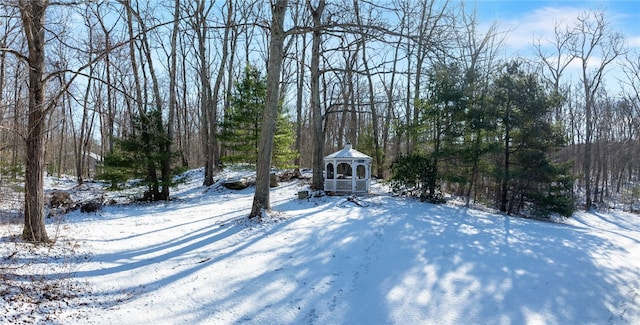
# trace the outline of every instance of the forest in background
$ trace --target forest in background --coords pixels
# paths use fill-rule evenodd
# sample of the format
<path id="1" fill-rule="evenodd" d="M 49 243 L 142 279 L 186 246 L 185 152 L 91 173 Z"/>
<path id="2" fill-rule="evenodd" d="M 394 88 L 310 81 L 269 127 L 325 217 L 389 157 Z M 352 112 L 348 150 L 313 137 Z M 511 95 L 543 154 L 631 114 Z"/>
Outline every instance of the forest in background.
<path id="1" fill-rule="evenodd" d="M 373 174 L 380 178 L 394 179 L 399 189 L 414 190 L 425 200 L 438 201 L 444 191 L 518 215 L 531 206 L 562 214 L 568 206 L 590 209 L 594 203 L 636 210 L 640 193 L 640 53 L 627 45 L 623 35 L 612 28 L 606 10 L 595 8 L 583 12 L 570 21 L 557 22 L 553 39 L 531 39 L 531 57 L 519 57 L 505 50 L 504 40 L 509 31 L 495 23 L 479 21 L 472 2 L 394 0 L 382 2 L 356 1 L 185 1 L 78 1 L 14 0 L 0 4 L 0 175 L 3 180 L 25 176 L 25 214 L 42 214 L 32 208 L 43 205 L 37 172 L 31 179 L 28 171 L 41 169 L 52 175 L 73 174 L 79 183 L 100 176 L 115 183 L 136 176 L 149 181 L 148 199 L 168 200 L 171 178 L 178 170 L 205 167 L 204 185 L 212 185 L 216 169 L 228 162 L 259 163 L 264 114 L 270 95 L 277 94 L 277 112 L 269 115 L 274 125 L 273 164 L 279 167 L 313 168 L 312 187 L 322 189 L 322 157 L 351 142 L 356 149 L 373 157 Z M 282 34 L 276 28 L 275 11 L 282 10 Z M 273 52 L 274 35 L 278 35 L 281 52 Z M 278 79 L 268 73 L 268 67 L 277 67 Z"/>

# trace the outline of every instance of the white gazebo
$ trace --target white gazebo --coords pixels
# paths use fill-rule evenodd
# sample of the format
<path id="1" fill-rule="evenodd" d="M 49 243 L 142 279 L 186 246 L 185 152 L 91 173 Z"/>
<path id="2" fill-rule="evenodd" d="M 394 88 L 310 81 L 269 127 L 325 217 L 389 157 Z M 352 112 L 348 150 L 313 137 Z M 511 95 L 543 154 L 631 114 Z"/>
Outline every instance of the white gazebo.
<path id="1" fill-rule="evenodd" d="M 324 186 L 324 190 L 329 192 L 352 193 L 366 193 L 370 191 L 371 175 L 371 166 L 372 158 L 352 148 L 352 144 L 348 142 L 343 149 L 324 157 L 324 175 L 325 179 Z"/>

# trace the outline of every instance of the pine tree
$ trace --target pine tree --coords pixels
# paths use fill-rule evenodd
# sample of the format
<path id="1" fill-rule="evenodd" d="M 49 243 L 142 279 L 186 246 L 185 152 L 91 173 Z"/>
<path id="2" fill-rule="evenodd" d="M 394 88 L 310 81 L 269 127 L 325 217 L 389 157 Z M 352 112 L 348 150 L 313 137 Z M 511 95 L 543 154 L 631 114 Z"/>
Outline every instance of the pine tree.
<path id="1" fill-rule="evenodd" d="M 462 134 L 462 127 L 464 123 L 464 112 L 467 100 L 464 96 L 464 85 L 461 70 L 456 64 L 437 64 L 429 75 L 429 98 L 425 100 L 418 106 L 423 112 L 423 122 L 430 134 L 428 143 L 432 164 L 430 173 L 435 176 L 428 185 L 429 197 L 436 197 L 436 191 L 440 186 L 437 182 L 442 179 L 455 179 L 455 169 L 459 162 L 460 141 Z"/>
<path id="2" fill-rule="evenodd" d="M 494 84 L 493 99 L 501 132 L 501 145 L 498 149 L 501 153 L 495 174 L 500 182 L 500 210 L 509 213 L 523 213 L 528 210 L 540 214 L 558 213 L 569 217 L 573 212 L 573 199 L 571 191 L 573 179 L 569 175 L 569 166 L 554 163 L 551 159 L 551 154 L 565 144 L 560 130 L 552 125 L 548 117 L 555 106 L 553 94 L 548 92 L 536 75 L 524 71 L 519 62 L 510 62 L 505 68 Z"/>
<path id="3" fill-rule="evenodd" d="M 283 168 L 298 167 L 293 165 L 294 161 L 298 154 L 293 148 L 295 141 L 295 123 L 289 119 L 288 115 L 283 113 L 283 110 L 281 106 L 276 127 L 274 138 L 272 164 L 277 167 Z"/>
<path id="4" fill-rule="evenodd" d="M 408 155 L 399 157 L 392 163 L 392 186 L 397 187 L 416 186 L 422 200 L 436 203 L 444 201 L 441 186 L 443 180 L 459 180 L 461 172 L 459 168 L 463 146 L 459 145 L 463 135 L 462 131 L 465 124 L 465 109 L 467 100 L 464 95 L 464 82 L 461 69 L 455 64 L 443 64 L 435 64 L 429 76 L 428 90 L 428 96 L 416 103 L 416 108 L 420 113 L 412 130 L 416 140 L 414 152 Z"/>
<path id="5" fill-rule="evenodd" d="M 115 190 L 121 188 L 122 184 L 128 180 L 135 178 L 138 173 L 136 171 L 137 164 L 132 154 L 122 149 L 120 141 L 117 140 L 113 141 L 114 147 L 113 151 L 104 156 L 100 171 L 96 176 L 97 179 L 111 182 L 110 189 Z"/>
<path id="6" fill-rule="evenodd" d="M 259 138 L 266 97 L 266 80 L 254 66 L 246 66 L 244 78 L 235 85 L 235 92 L 231 95 L 229 112 L 221 124 L 222 130 L 219 137 L 222 142 L 223 147 L 227 149 L 227 153 L 221 160 L 231 163 L 245 163 L 256 164 L 258 157 Z M 283 112 L 282 106 L 280 105 L 274 140 L 272 163 L 279 167 L 290 167 L 296 155 L 292 148 L 295 138 L 295 133 L 294 125 Z"/>
<path id="7" fill-rule="evenodd" d="M 175 153 L 166 150 L 170 147 L 165 143 L 168 141 L 166 129 L 163 122 L 161 112 L 155 110 L 150 112 L 144 112 L 132 119 L 132 132 L 122 139 L 115 139 L 113 151 L 105 157 L 103 164 L 103 171 L 97 178 L 111 181 L 111 188 L 117 188 L 121 182 L 131 178 L 137 178 L 142 179 L 147 188 L 144 199 L 155 201 L 169 199 L 161 194 L 160 188 L 164 185 L 168 186 L 172 184 L 164 184 L 162 178 L 158 177 L 161 172 L 162 165 L 166 160 L 170 161 L 175 157 Z"/>
<path id="8" fill-rule="evenodd" d="M 434 170 L 433 166 L 434 162 L 433 157 L 415 152 L 397 157 L 391 165 L 392 176 L 389 182 L 392 189 L 396 192 L 400 192 L 414 196 L 419 197 L 421 201 L 425 201 L 433 203 L 440 203 L 444 202 L 443 196 L 438 184 L 435 189 L 432 189 L 433 184 L 437 184 L 438 175 L 434 174 Z"/>
<path id="9" fill-rule="evenodd" d="M 260 129 L 265 102 L 266 94 L 266 80 L 254 66 L 247 66 L 242 80 L 235 84 L 235 90 L 230 97 L 230 108 L 228 113 L 221 124 L 222 130 L 219 138 L 222 142 L 222 146 L 227 149 L 227 153 L 222 159 L 224 162 L 237 163 L 241 162 L 255 164 L 257 160 Z"/>

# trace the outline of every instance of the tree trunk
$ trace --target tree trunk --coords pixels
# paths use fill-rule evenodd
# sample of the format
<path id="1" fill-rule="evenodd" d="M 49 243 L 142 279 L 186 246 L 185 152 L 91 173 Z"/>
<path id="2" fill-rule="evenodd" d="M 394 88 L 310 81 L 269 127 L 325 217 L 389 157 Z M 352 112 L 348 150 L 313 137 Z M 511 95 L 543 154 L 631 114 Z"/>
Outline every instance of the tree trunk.
<path id="1" fill-rule="evenodd" d="M 502 178 L 501 183 L 501 190 L 500 211 L 504 212 L 508 212 L 508 193 L 510 178 L 510 135 L 511 124 L 510 109 L 510 105 L 511 105 L 508 101 L 506 104 L 506 110 L 504 120 L 505 127 L 504 144 L 504 169 Z"/>
<path id="2" fill-rule="evenodd" d="M 174 129 L 175 115 L 177 103 L 176 93 L 177 75 L 177 54 L 177 38 L 179 29 L 180 9 L 180 0 L 174 0 L 174 22 L 171 37 L 171 48 L 169 76 L 170 80 L 169 88 L 167 132 L 167 139 L 164 143 L 164 148 L 163 149 L 168 155 L 162 162 L 161 168 L 163 181 L 162 196 L 165 200 L 169 200 L 169 188 L 172 174 L 171 161 L 171 155 L 174 136 Z"/>
<path id="3" fill-rule="evenodd" d="M 317 190 L 323 189 L 323 152 L 324 147 L 323 124 L 323 118 L 322 109 L 320 103 L 320 73 L 319 69 L 320 63 L 320 47 L 322 31 L 321 30 L 321 19 L 325 4 L 325 0 L 320 0 L 316 8 L 313 8 L 310 1 L 308 0 L 307 4 L 312 14 L 313 25 L 311 59 L 310 68 L 311 72 L 310 79 L 310 104 L 312 112 L 313 148 L 313 163 L 312 165 L 313 171 L 311 188 Z"/>
<path id="4" fill-rule="evenodd" d="M 171 170 L 170 166 L 171 158 L 171 154 L 169 150 L 171 147 L 171 141 L 164 132 L 160 134 L 163 138 L 158 149 L 163 151 L 162 157 L 159 162 L 149 164 L 149 173 L 151 177 L 153 200 L 169 200 L 169 189 L 171 181 Z M 139 25 L 143 31 L 141 35 L 141 40 L 140 55 L 145 57 L 149 74 L 152 83 L 153 101 L 155 107 L 155 111 L 160 112 L 160 121 L 162 121 L 163 102 L 159 88 L 159 84 L 152 57 L 150 43 L 147 36 L 147 28 L 141 17 L 137 15 Z M 145 118 L 153 120 L 149 124 L 149 131 L 157 135 L 159 130 L 157 128 L 162 128 L 162 123 L 157 127 L 155 118 L 145 114 Z M 160 178 L 157 174 L 157 166 L 160 165 Z M 170 129 L 174 126 L 171 125 L 167 127 Z"/>
<path id="5" fill-rule="evenodd" d="M 45 226 L 44 213 L 44 199 L 43 178 L 45 153 L 44 148 L 46 114 L 45 105 L 45 82 L 44 78 L 45 62 L 45 30 L 44 25 L 46 8 L 48 4 L 48 0 L 33 0 L 31 1 L 20 1 L 19 6 L 28 47 L 29 85 L 29 97 L 28 130 L 26 138 L 25 202 L 23 239 L 37 243 L 44 243 L 49 241 Z"/>
<path id="6" fill-rule="evenodd" d="M 114 92 L 113 88 L 110 86 L 106 88 L 107 94 L 106 113 L 101 113 L 101 118 L 104 119 L 106 114 L 106 121 L 101 122 L 102 128 L 101 132 L 102 138 L 101 155 L 104 156 L 108 153 L 112 153 L 114 148 L 114 135 L 115 115 Z M 111 37 L 110 32 L 99 12 L 97 10 L 95 14 L 97 18 L 104 36 L 105 44 L 104 43 L 105 48 L 104 61 L 105 77 L 107 84 L 111 85 L 114 79 L 112 76 L 111 64 L 111 57 L 110 53 L 112 49 L 111 44 Z"/>
<path id="7" fill-rule="evenodd" d="M 588 212 L 593 202 L 592 192 L 593 188 L 592 171 L 592 145 L 594 134 L 594 118 L 596 114 L 596 97 L 601 86 L 607 66 L 615 60 L 623 51 L 624 42 L 622 34 L 612 31 L 602 12 L 594 12 L 581 15 L 577 18 L 578 22 L 572 31 L 574 38 L 571 42 L 571 54 L 581 61 L 582 83 L 584 94 L 585 116 L 586 120 L 584 146 L 583 169 L 585 192 L 585 208 Z M 598 65 L 594 68 L 592 64 L 594 56 L 598 56 Z"/>
<path id="8" fill-rule="evenodd" d="M 85 90 L 84 97 L 82 116 L 80 124 L 80 132 L 79 137 L 74 137 L 75 153 L 75 162 L 77 183 L 82 185 L 85 167 L 85 140 L 88 136 L 87 132 L 90 100 L 91 89 L 93 86 L 94 68 L 92 64 L 89 68 L 89 72 Z M 92 60 L 92 32 L 90 28 L 89 35 L 89 60 Z"/>
<path id="9" fill-rule="evenodd" d="M 298 171 L 301 164 L 302 134 L 303 117 L 302 113 L 303 105 L 303 94 L 305 82 L 304 73 L 305 60 L 306 54 L 305 56 L 306 51 L 297 51 L 301 53 L 301 57 L 298 61 L 297 78 L 296 107 L 296 131 L 295 150 L 297 153 L 294 163 Z M 305 34 L 302 34 L 302 47 L 304 48 L 306 45 L 306 39 Z"/>
<path id="10" fill-rule="evenodd" d="M 372 125 L 372 134 L 374 149 L 373 155 L 376 166 L 376 177 L 382 177 L 384 168 L 383 153 L 380 146 L 379 121 L 377 109 L 375 104 L 376 98 L 376 94 L 374 90 L 374 85 L 371 71 L 369 67 L 368 60 L 366 53 L 367 46 L 366 45 L 365 35 L 366 35 L 360 14 L 357 0 L 354 0 L 354 10 L 361 34 L 360 36 L 362 60 L 365 71 L 365 75 L 367 79 L 367 87 L 369 94 L 369 108 L 371 113 Z"/>
<path id="11" fill-rule="evenodd" d="M 227 19 L 225 25 L 224 34 L 222 44 L 222 51 L 217 74 L 214 84 L 211 101 L 211 120 L 209 125 L 210 129 L 209 134 L 209 146 L 212 150 L 213 171 L 216 171 L 218 163 L 220 159 L 220 153 L 218 147 L 217 133 L 218 123 L 217 105 L 224 76 L 225 67 L 228 59 L 230 35 L 234 21 L 233 12 L 235 7 L 233 5 L 234 2 L 227 2 Z"/>
<path id="12" fill-rule="evenodd" d="M 592 118 L 592 104 L 589 95 L 588 82 L 584 81 L 587 96 L 585 104 L 586 129 L 585 134 L 583 165 L 583 171 L 585 186 L 585 210 L 590 210 L 593 204 L 592 199 L 591 160 Z M 583 74 L 586 74 L 586 61 L 583 62 Z"/>
<path id="13" fill-rule="evenodd" d="M 68 118 L 66 114 L 67 110 L 67 107 L 69 107 L 69 111 L 71 111 L 70 94 L 65 94 L 61 99 L 61 103 L 62 123 L 60 133 L 60 143 L 58 148 L 56 175 L 59 179 L 61 177 L 65 160 L 64 158 L 65 154 L 65 146 L 67 138 L 67 132 Z M 64 76 L 62 76 L 64 84 L 66 82 Z"/>
<path id="14" fill-rule="evenodd" d="M 215 141 L 213 141 L 214 135 L 211 125 L 214 125 L 215 104 L 212 99 L 212 94 L 210 78 L 210 66 L 207 53 L 207 35 L 208 29 L 205 5 L 205 1 L 197 1 L 197 10 L 193 14 L 193 26 L 198 44 L 197 52 L 200 66 L 199 77 L 201 94 L 200 94 L 201 126 L 200 130 L 203 152 L 205 158 L 204 175 L 203 185 L 209 186 L 214 183 L 213 175 L 217 164 L 214 149 Z"/>
<path id="15" fill-rule="evenodd" d="M 479 171 L 480 155 L 480 148 L 482 140 L 481 137 L 481 131 L 479 127 L 475 133 L 475 137 L 472 150 L 472 167 L 471 174 L 465 196 L 465 207 L 470 207 L 471 195 L 475 188 Z"/>
<path id="16" fill-rule="evenodd" d="M 282 70 L 283 54 L 283 47 L 285 35 L 284 30 L 284 20 L 287 4 L 287 0 L 279 0 L 271 6 L 272 13 L 271 28 L 270 26 L 271 36 L 269 51 L 269 57 L 267 71 L 267 90 L 258 155 L 256 182 L 256 188 L 251 212 L 249 218 L 257 217 L 259 219 L 262 215 L 263 210 L 270 210 L 270 198 L 269 194 L 270 186 L 270 176 L 271 160 L 274 136 L 278 116 L 279 106 L 280 75 Z"/>
<path id="17" fill-rule="evenodd" d="M 180 126 L 182 126 L 182 130 L 180 131 L 181 137 L 181 154 L 182 166 L 186 167 L 190 166 L 191 149 L 191 141 L 189 117 L 189 107 L 187 97 L 188 90 L 187 83 L 187 63 L 186 54 L 184 53 L 186 46 L 185 41 L 181 39 L 181 56 L 181 81 L 182 85 L 180 89 L 182 93 L 181 102 L 182 105 L 178 111 L 179 118 L 178 119 L 178 130 L 180 130 Z"/>

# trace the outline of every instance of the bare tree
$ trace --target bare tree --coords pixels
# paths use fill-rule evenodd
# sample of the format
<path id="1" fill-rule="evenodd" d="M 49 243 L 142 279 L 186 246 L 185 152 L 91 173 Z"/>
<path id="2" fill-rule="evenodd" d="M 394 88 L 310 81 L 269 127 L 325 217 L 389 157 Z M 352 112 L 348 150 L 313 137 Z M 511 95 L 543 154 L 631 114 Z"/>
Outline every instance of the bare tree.
<path id="1" fill-rule="evenodd" d="M 179 29 L 179 24 L 181 15 L 180 8 L 180 0 L 174 0 L 174 6 L 173 23 L 171 35 L 170 48 L 169 84 L 168 112 L 167 129 L 167 141 L 165 141 L 163 150 L 168 153 L 172 152 L 172 148 L 174 141 L 174 128 L 177 105 L 176 93 L 177 93 L 177 41 Z M 164 186 L 163 187 L 163 195 L 167 200 L 169 197 L 169 189 L 170 179 L 172 172 L 171 159 L 166 159 L 162 161 L 162 167 L 161 165 Z"/>
<path id="2" fill-rule="evenodd" d="M 398 69 L 402 44 L 405 38 L 404 36 L 398 36 L 393 47 L 393 52 L 392 63 L 390 71 L 390 78 L 388 82 L 383 81 L 382 86 L 384 87 L 386 98 L 386 113 L 383 134 L 383 151 L 385 154 L 385 158 L 389 161 L 395 159 L 399 154 L 402 137 L 399 128 L 395 127 L 394 134 L 390 134 L 391 132 L 392 121 L 396 121 L 400 112 L 396 112 L 396 89 L 401 88 L 396 86 L 396 82 L 401 78 L 401 73 Z M 405 30 L 407 17 L 403 15 L 400 17 L 399 26 L 399 34 L 403 35 Z M 393 146 L 390 143 L 390 139 L 395 136 L 395 140 Z M 396 147 L 392 155 L 390 155 L 392 147 Z M 383 177 L 386 175 L 383 174 L 378 177 Z"/>
<path id="3" fill-rule="evenodd" d="M 90 110 L 90 106 L 102 106 L 91 101 L 91 94 L 96 77 L 95 64 L 90 64 L 83 99 L 81 120 L 79 133 L 73 129 L 74 136 L 76 176 L 78 184 L 82 184 L 84 180 L 86 163 L 86 159 L 91 141 L 92 135 L 93 125 L 92 121 L 95 117 L 95 110 Z M 98 38 L 94 35 L 95 27 L 95 23 L 92 16 L 87 14 L 89 8 L 83 15 L 88 34 L 86 40 L 88 60 L 91 61 L 95 53 L 94 44 Z M 100 96 L 98 93 L 96 96 Z M 71 120 L 73 115 L 71 115 Z"/>
<path id="4" fill-rule="evenodd" d="M 547 42 L 554 47 L 550 54 L 545 48 L 546 44 L 539 40 L 534 43 L 534 48 L 537 56 L 542 62 L 545 69 L 549 74 L 547 78 L 552 84 L 554 92 L 556 97 L 560 97 L 560 87 L 562 76 L 576 56 L 570 50 L 571 41 L 575 36 L 573 31 L 559 22 L 555 22 L 554 27 L 554 35 L 555 39 Z M 562 117 L 562 101 L 556 105 L 554 117 L 556 122 L 560 124 Z"/>
<path id="5" fill-rule="evenodd" d="M 295 102 L 296 112 L 296 131 L 295 150 L 298 154 L 294 161 L 296 168 L 299 168 L 301 164 L 302 138 L 303 118 L 303 98 L 305 82 L 305 72 L 306 50 L 307 42 L 306 33 L 302 33 L 294 36 L 296 41 L 295 43 L 296 71 L 296 98 Z M 305 23 L 302 12 L 304 11 L 304 4 L 299 3 L 295 5 L 294 15 L 293 13 L 295 24 L 303 24 Z"/>
<path id="6" fill-rule="evenodd" d="M 138 7 L 139 3 L 134 3 L 130 0 L 121 0 L 122 5 L 126 8 L 127 26 L 130 41 L 129 43 L 130 57 L 134 80 L 136 97 L 135 105 L 137 109 L 134 115 L 139 117 L 141 121 L 141 128 L 140 133 L 145 134 L 156 131 L 151 129 L 155 128 L 155 121 L 152 121 L 154 114 L 160 114 L 162 111 L 163 103 L 160 93 L 157 77 L 151 57 L 151 51 L 148 36 L 149 31 Z M 145 156 L 145 162 L 147 175 L 146 177 L 149 184 L 148 198 L 154 200 L 164 200 L 168 199 L 168 190 L 169 182 L 165 180 L 168 175 L 161 175 L 162 179 L 162 186 L 157 174 L 156 162 L 150 157 L 152 153 L 152 139 L 148 136 L 142 136 L 141 142 L 144 149 L 142 154 Z M 152 96 L 153 100 L 149 101 L 148 81 L 147 76 L 151 79 Z M 146 103 L 153 102 L 152 110 L 149 110 Z M 167 139 L 163 139 L 163 144 Z M 142 73 L 144 77 L 139 76 Z"/>
<path id="7" fill-rule="evenodd" d="M 573 30 L 574 37 L 570 46 L 572 55 L 581 61 L 581 80 L 583 89 L 585 116 L 585 126 L 583 172 L 585 191 L 585 209 L 590 210 L 593 201 L 592 192 L 593 183 L 592 176 L 592 144 L 594 137 L 594 118 L 596 113 L 596 100 L 598 93 L 603 86 L 603 80 L 608 67 L 624 50 L 623 36 L 619 33 L 611 30 L 603 12 L 592 11 L 584 13 L 577 18 L 577 22 Z M 599 57 L 597 64 L 595 57 Z"/>
<path id="8" fill-rule="evenodd" d="M 471 169 L 465 194 L 465 205 L 469 206 L 472 194 L 475 190 L 480 172 L 480 161 L 484 150 L 483 143 L 486 139 L 483 134 L 486 127 L 485 123 L 487 111 L 487 95 L 492 76 L 496 73 L 498 62 L 497 57 L 503 41 L 498 30 L 498 25 L 494 23 L 483 33 L 478 30 L 479 24 L 477 10 L 467 11 L 465 7 L 461 5 L 459 19 L 457 19 L 462 25 L 456 28 L 456 34 L 457 48 L 460 52 L 460 59 L 465 71 L 465 90 L 468 101 L 467 113 L 470 123 L 465 124 L 470 136 L 469 140 Z"/>
<path id="9" fill-rule="evenodd" d="M 272 15 L 270 27 L 270 34 L 269 57 L 267 69 L 267 91 L 261 131 L 257 165 L 256 188 L 251 211 L 248 218 L 260 218 L 264 210 L 270 209 L 270 198 L 269 194 L 271 161 L 273 149 L 273 141 L 279 109 L 279 104 L 280 78 L 284 56 L 283 53 L 283 47 L 285 36 L 284 25 L 284 21 L 287 5 L 287 0 L 277 0 L 271 4 L 271 11 Z"/>
<path id="10" fill-rule="evenodd" d="M 115 91 L 114 93 L 115 80 L 112 73 L 112 66 L 111 53 L 112 49 L 111 30 L 105 22 L 101 9 L 103 5 L 102 3 L 98 3 L 94 9 L 93 7 L 93 13 L 100 27 L 100 30 L 104 39 L 104 81 L 107 85 L 106 94 L 107 97 L 105 105 L 105 111 L 101 112 L 100 117 L 102 122 L 101 125 L 101 134 L 102 150 L 101 155 L 103 156 L 107 153 L 113 152 L 114 125 L 115 123 Z"/>
<path id="11" fill-rule="evenodd" d="M 627 95 L 628 99 L 632 102 L 636 102 L 636 108 L 640 115 L 640 52 L 628 52 L 622 65 L 623 72 L 626 78 L 621 81 L 624 86 L 628 88 Z"/>
<path id="12" fill-rule="evenodd" d="M 19 7 L 28 48 L 28 54 L 27 61 L 29 69 L 29 89 L 28 132 L 26 138 L 25 202 L 25 209 L 24 213 L 25 221 L 22 236 L 25 240 L 40 243 L 48 242 L 49 238 L 46 231 L 44 219 L 44 192 L 43 185 L 45 156 L 44 151 L 45 125 L 47 110 L 47 105 L 45 93 L 46 86 L 45 71 L 45 14 L 48 4 L 48 0 L 18 0 Z"/>
<path id="13" fill-rule="evenodd" d="M 373 146 L 374 153 L 373 154 L 377 169 L 376 174 L 378 177 L 382 177 L 384 166 L 384 154 L 381 149 L 380 140 L 380 134 L 379 119 L 376 104 L 376 94 L 374 90 L 374 84 L 372 76 L 372 70 L 369 65 L 369 58 L 367 55 L 367 50 L 366 37 L 371 36 L 371 32 L 365 31 L 365 26 L 373 25 L 370 22 L 364 23 L 357 0 L 354 0 L 353 5 L 356 19 L 356 23 L 358 26 L 360 37 L 362 60 L 365 76 L 367 80 L 367 88 L 369 96 L 369 102 L 368 104 L 371 115 Z"/>
<path id="14" fill-rule="evenodd" d="M 310 0 L 307 0 L 307 5 L 311 13 L 313 25 L 310 70 L 310 105 L 312 113 L 313 146 L 312 163 L 313 172 L 311 188 L 319 190 L 323 188 L 324 179 L 323 178 L 323 155 L 324 147 L 323 124 L 323 118 L 322 109 L 320 101 L 320 46 L 322 39 L 322 25 L 321 20 L 325 6 L 325 0 L 319 0 L 318 5 L 314 9 Z"/>
<path id="15" fill-rule="evenodd" d="M 0 23 L 0 144 L 0 163 L 6 163 L 12 166 L 16 166 L 21 148 L 21 143 L 18 139 L 20 134 L 24 134 L 23 119 L 23 113 L 26 109 L 25 104 L 22 99 L 28 71 L 24 65 L 26 62 L 22 56 L 13 57 L 6 49 L 17 48 L 21 54 L 26 46 L 24 40 L 19 11 L 16 6 L 5 5 L 0 7 L 4 19 Z M 15 177 L 15 169 L 8 176 Z"/>
<path id="16" fill-rule="evenodd" d="M 213 149 L 213 161 L 217 163 L 220 155 L 218 149 L 216 137 L 218 121 L 217 107 L 221 89 L 224 78 L 224 73 L 229 56 L 229 44 L 231 41 L 233 25 L 235 24 L 233 12 L 235 8 L 232 2 L 227 2 L 227 11 L 222 42 L 222 46 L 220 56 L 220 60 L 216 78 L 214 83 L 211 101 L 215 111 L 210 122 L 210 135 L 211 133 L 210 145 Z M 205 185 L 211 185 L 210 180 L 205 180 Z M 235 43 L 236 40 L 233 34 L 233 42 Z M 234 47 L 232 43 L 232 48 Z"/>
<path id="17" fill-rule="evenodd" d="M 415 66 L 413 80 L 414 80 L 413 97 L 413 102 L 408 109 L 420 101 L 422 94 L 422 80 L 424 73 L 424 69 L 429 59 L 429 55 L 438 52 L 439 43 L 444 37 L 442 21 L 446 18 L 446 13 L 448 1 L 441 2 L 430 0 L 422 0 L 419 4 L 419 17 L 417 23 L 417 33 L 414 56 L 415 56 Z M 420 111 L 413 106 L 413 111 L 407 113 L 407 124 L 411 129 L 419 122 L 420 116 Z M 414 131 L 413 133 L 409 135 L 408 150 L 412 151 L 418 140 Z"/>
<path id="18" fill-rule="evenodd" d="M 205 172 L 203 185 L 208 186 L 214 184 L 213 175 L 218 163 L 218 153 L 216 132 L 217 109 L 211 85 L 210 72 L 211 66 L 208 55 L 207 47 L 209 27 L 208 22 L 208 16 L 213 6 L 207 6 L 205 1 L 201 0 L 190 3 L 195 6 L 191 15 L 191 26 L 195 32 L 197 45 L 196 52 L 198 56 L 198 73 L 200 85 L 200 118 L 201 125 L 200 132 L 202 143 L 203 152 L 205 159 Z"/>

